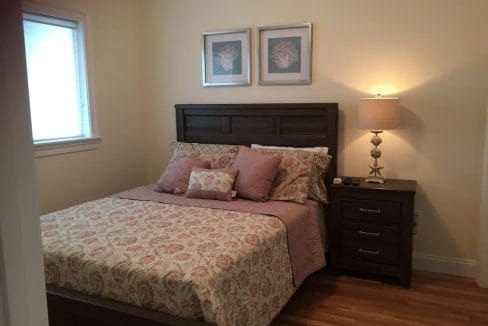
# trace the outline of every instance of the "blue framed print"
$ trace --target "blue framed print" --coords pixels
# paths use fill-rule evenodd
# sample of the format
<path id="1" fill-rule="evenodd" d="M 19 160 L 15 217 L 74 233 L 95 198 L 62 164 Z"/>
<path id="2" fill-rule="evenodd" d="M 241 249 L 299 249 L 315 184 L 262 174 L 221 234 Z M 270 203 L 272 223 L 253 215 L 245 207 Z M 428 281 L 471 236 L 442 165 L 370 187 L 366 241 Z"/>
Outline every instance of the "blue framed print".
<path id="1" fill-rule="evenodd" d="M 203 33 L 202 68 L 203 86 L 226 86 L 251 85 L 250 72 L 250 29 L 236 29 L 231 30 L 208 32 Z"/>
<path id="2" fill-rule="evenodd" d="M 305 24 L 281 26 L 261 27 L 258 28 L 258 84 L 263 85 L 296 84 L 311 84 L 312 42 L 312 23 L 303 23 Z"/>

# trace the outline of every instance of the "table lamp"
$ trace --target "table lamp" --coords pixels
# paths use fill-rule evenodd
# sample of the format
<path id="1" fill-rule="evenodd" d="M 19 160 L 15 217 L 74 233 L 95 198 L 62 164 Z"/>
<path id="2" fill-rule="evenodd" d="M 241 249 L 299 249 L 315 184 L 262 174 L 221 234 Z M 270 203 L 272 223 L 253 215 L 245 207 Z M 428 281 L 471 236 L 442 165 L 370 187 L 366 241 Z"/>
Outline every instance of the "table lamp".
<path id="1" fill-rule="evenodd" d="M 384 183 L 384 179 L 381 173 L 383 167 L 378 165 L 378 160 L 381 156 L 381 150 L 377 147 L 382 143 L 382 139 L 377 135 L 386 130 L 394 129 L 399 125 L 400 107 L 398 98 L 384 98 L 379 94 L 374 98 L 361 98 L 358 109 L 358 124 L 359 128 L 369 130 L 375 135 L 371 138 L 371 142 L 374 146 L 370 153 L 374 161 L 372 165 L 369 165 L 370 169 L 369 176 L 363 181 L 374 183 Z"/>

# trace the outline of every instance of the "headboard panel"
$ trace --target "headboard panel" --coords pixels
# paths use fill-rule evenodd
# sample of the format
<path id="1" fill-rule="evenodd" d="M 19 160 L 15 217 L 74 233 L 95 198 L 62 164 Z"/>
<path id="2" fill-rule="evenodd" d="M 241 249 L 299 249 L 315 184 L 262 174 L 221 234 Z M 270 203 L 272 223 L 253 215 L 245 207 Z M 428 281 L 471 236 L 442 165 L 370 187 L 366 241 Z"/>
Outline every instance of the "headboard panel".
<path id="1" fill-rule="evenodd" d="M 333 158 L 326 177 L 327 184 L 331 183 L 337 172 L 338 103 L 279 103 L 274 104 L 175 104 L 177 121 L 177 140 L 187 142 L 233 144 L 249 145 L 253 143 L 269 145 L 303 147 L 322 146 L 327 146 Z"/>

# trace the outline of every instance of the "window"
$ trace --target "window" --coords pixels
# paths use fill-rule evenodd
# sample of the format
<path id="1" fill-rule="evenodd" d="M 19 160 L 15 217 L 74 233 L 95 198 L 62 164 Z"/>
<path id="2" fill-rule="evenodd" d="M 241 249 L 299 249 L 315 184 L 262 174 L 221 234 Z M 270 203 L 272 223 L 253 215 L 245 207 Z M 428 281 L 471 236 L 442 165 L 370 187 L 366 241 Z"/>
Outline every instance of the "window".
<path id="1" fill-rule="evenodd" d="M 59 147 L 70 147 L 84 145 L 97 139 L 93 134 L 85 56 L 83 28 L 83 17 L 74 17 L 78 14 L 65 16 L 53 15 L 45 12 L 25 11 L 23 15 L 23 20 L 31 119 L 33 139 L 36 149 L 52 149 L 54 144 L 55 151 L 49 151 L 48 155 L 70 152 L 75 150 L 60 151 Z M 87 149 L 85 145 L 81 150 Z"/>

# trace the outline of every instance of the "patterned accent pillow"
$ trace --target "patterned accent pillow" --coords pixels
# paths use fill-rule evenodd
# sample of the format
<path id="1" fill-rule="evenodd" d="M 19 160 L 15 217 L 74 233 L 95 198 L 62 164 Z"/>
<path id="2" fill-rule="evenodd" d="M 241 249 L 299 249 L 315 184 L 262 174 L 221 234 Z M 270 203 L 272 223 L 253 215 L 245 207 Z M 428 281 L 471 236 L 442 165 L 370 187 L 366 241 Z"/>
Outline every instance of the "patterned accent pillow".
<path id="1" fill-rule="evenodd" d="M 172 158 L 164 172 L 159 179 L 154 190 L 158 192 L 179 193 L 186 193 L 191 172 L 194 167 L 201 168 L 209 168 L 210 163 L 194 157 L 182 156 L 177 156 Z"/>
<path id="2" fill-rule="evenodd" d="M 190 177 L 187 191 L 184 197 L 194 198 L 211 199 L 227 201 L 232 201 L 232 188 L 238 173 L 238 169 L 222 169 L 214 170 L 197 168 L 193 168 Z"/>
<path id="3" fill-rule="evenodd" d="M 199 153 L 192 151 L 176 150 L 172 157 L 178 156 L 182 156 L 199 158 L 201 160 L 206 161 L 210 163 L 210 169 L 214 169 L 231 168 L 236 157 L 237 153 Z"/>
<path id="4" fill-rule="evenodd" d="M 239 145 L 214 144 L 189 143 L 185 142 L 171 142 L 168 147 L 170 155 L 171 156 L 176 152 L 193 152 L 205 154 L 214 154 L 233 153 L 237 153 L 239 149 Z"/>
<path id="5" fill-rule="evenodd" d="M 239 150 L 240 145 L 215 144 L 192 143 L 191 143 L 193 147 L 193 150 L 199 153 L 205 153 L 209 154 L 213 153 L 215 154 L 230 153 L 237 153 Z"/>
<path id="6" fill-rule="evenodd" d="M 181 142 L 170 142 L 169 146 L 168 144 L 169 156 L 172 157 L 173 157 L 176 152 L 193 152 L 193 147 L 191 143 Z"/>
<path id="7" fill-rule="evenodd" d="M 305 150 L 301 148 L 287 149 L 278 149 L 262 148 L 258 147 L 255 149 L 262 151 L 273 151 L 281 153 L 290 152 L 294 151 L 297 152 L 301 151 L 310 153 L 308 154 L 313 156 L 313 162 L 309 179 L 308 184 L 308 198 L 315 200 L 322 203 L 327 204 L 328 202 L 328 194 L 327 189 L 325 183 L 325 178 L 327 171 L 329 165 L 332 159 L 332 156 L 328 155 L 319 147 L 316 148 L 320 150 L 312 150 L 312 148 L 308 148 Z"/>
<path id="8" fill-rule="evenodd" d="M 321 153 L 315 153 L 313 166 L 312 171 L 309 182 L 309 198 L 325 204 L 329 203 L 328 202 L 328 194 L 325 182 L 325 177 L 327 173 L 328 167 L 332 159 L 332 156 L 327 154 Z"/>
<path id="9" fill-rule="evenodd" d="M 315 156 L 313 152 L 301 151 L 277 150 L 262 150 L 264 151 L 277 152 L 281 153 L 282 159 L 279 167 L 279 171 L 272 185 L 269 196 L 269 200 L 287 201 L 291 201 L 299 203 L 305 203 L 309 195 L 309 183 Z"/>
<path id="10" fill-rule="evenodd" d="M 305 151 L 320 152 L 326 154 L 328 153 L 328 147 L 296 147 L 278 146 L 274 146 L 255 144 L 251 144 L 251 148 L 256 149 L 266 149 L 287 150 L 298 150 Z"/>
<path id="11" fill-rule="evenodd" d="M 197 157 L 202 160 L 208 161 L 210 164 L 210 168 L 213 169 L 231 168 L 237 154 L 232 152 L 230 153 L 197 153 Z"/>

